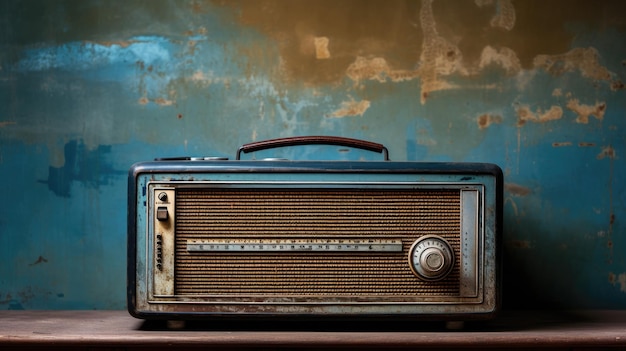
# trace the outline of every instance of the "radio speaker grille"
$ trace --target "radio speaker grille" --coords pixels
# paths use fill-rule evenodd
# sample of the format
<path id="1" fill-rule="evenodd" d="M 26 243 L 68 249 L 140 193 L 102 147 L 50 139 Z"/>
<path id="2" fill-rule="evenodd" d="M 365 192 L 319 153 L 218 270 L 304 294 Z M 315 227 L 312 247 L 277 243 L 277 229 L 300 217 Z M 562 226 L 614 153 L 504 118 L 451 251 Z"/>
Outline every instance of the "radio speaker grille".
<path id="1" fill-rule="evenodd" d="M 177 295 L 239 297 L 243 299 L 256 297 L 319 298 L 351 299 L 356 297 L 377 299 L 394 298 L 422 299 L 426 297 L 459 296 L 460 191 L 455 189 L 379 189 L 232 189 L 178 188 L 176 195 L 176 213 L 175 290 Z M 203 240 L 209 238 L 289 239 L 346 238 L 402 239 L 403 252 L 345 252 L 323 253 L 307 252 L 191 253 L 187 251 L 186 240 Z M 417 238 L 430 234 L 441 236 L 449 242 L 456 254 L 455 267 L 445 280 L 437 282 L 421 282 L 410 270 L 407 257 L 409 248 Z"/>

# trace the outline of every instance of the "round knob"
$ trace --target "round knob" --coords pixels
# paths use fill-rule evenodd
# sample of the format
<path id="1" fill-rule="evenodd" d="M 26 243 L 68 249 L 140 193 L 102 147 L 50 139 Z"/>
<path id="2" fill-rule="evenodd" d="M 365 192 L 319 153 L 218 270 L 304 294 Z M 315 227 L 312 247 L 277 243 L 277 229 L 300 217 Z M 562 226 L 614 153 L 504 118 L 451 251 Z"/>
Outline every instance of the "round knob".
<path id="1" fill-rule="evenodd" d="M 167 201 L 168 197 L 167 193 L 163 192 L 162 192 L 158 194 L 158 199 L 163 202 Z"/>
<path id="2" fill-rule="evenodd" d="M 412 246 L 409 251 L 409 265 L 414 274 L 423 280 L 430 281 L 435 281 L 444 279 L 450 272 L 454 265 L 454 253 L 448 242 L 439 236 L 431 235 L 420 237 Z"/>

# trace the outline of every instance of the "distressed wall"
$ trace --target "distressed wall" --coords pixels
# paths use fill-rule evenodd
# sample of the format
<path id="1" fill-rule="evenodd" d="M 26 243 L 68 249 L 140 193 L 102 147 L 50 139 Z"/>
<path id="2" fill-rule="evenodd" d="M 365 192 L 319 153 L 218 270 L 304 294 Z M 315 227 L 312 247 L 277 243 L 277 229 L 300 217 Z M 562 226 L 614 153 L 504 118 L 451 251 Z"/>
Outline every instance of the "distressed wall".
<path id="1" fill-rule="evenodd" d="M 386 144 L 393 160 L 493 162 L 505 171 L 505 306 L 515 308 L 538 304 L 552 308 L 626 308 L 625 147 L 626 3 L 622 1 L 398 0 L 121 1 L 71 0 L 39 1 L 8 0 L 0 2 L 0 248 L 0 309 L 122 309 L 125 305 L 126 172 L 132 163 L 162 156 L 192 155 L 233 156 L 239 144 L 284 136 L 328 134 L 365 139 Z M 369 156 L 331 149 L 292 148 L 275 152 L 293 159 L 329 158 L 358 159 Z"/>

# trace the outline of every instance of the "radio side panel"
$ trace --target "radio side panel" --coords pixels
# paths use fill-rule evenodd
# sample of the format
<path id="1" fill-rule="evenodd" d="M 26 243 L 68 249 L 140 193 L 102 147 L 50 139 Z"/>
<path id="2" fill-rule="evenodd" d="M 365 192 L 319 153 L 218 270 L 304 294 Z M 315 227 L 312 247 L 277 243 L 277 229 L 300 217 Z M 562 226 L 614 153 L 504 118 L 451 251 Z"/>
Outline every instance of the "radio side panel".
<path id="1" fill-rule="evenodd" d="M 472 319 L 493 316 L 500 302 L 500 241 L 502 217 L 502 172 L 497 166 L 488 164 L 381 162 L 297 162 L 243 161 L 197 162 L 143 162 L 132 167 L 129 174 L 128 235 L 128 310 L 134 317 L 179 319 L 230 316 L 237 318 L 274 317 L 317 318 L 327 316 L 358 318 Z M 226 202 L 238 208 L 236 213 L 221 206 Z M 413 210 L 403 217 L 395 214 Z M 256 274 L 244 274 L 250 269 Z"/>

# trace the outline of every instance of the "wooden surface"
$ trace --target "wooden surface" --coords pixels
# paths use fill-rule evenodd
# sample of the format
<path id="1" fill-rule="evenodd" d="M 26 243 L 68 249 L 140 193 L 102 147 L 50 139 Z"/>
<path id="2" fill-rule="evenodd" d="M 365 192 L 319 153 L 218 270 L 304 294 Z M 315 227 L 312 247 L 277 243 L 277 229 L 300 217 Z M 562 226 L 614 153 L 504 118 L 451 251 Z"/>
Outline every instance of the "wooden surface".
<path id="1" fill-rule="evenodd" d="M 39 348 L 48 350 L 73 348 L 157 349 L 175 346 L 187 349 L 197 347 L 217 349 L 232 348 L 322 348 L 326 349 L 350 347 L 355 349 L 372 348 L 386 349 L 393 348 L 519 348 L 533 349 L 540 348 L 583 349 L 588 347 L 595 349 L 605 348 L 626 349 L 626 311 L 560 312 L 507 312 L 494 321 L 483 323 L 467 323 L 466 328 L 460 331 L 446 331 L 442 323 L 424 323 L 393 325 L 387 323 L 378 326 L 370 324 L 363 325 L 322 323 L 305 325 L 292 323 L 282 325 L 262 323 L 188 323 L 187 328 L 180 330 L 168 330 L 163 323 L 142 321 L 133 318 L 124 311 L 0 311 L 0 349 Z"/>

